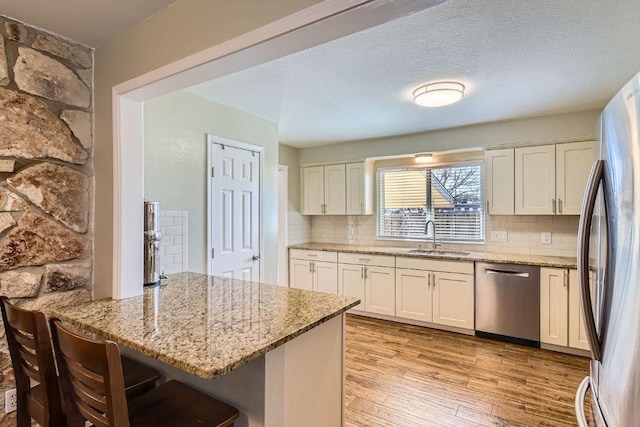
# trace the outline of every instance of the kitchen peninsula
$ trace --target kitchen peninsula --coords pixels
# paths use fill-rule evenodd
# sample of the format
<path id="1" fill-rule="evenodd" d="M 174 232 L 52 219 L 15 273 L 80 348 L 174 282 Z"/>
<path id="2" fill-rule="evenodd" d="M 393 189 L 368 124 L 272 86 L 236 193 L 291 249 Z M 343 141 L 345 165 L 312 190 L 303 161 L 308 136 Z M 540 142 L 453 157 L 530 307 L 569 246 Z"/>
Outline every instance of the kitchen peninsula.
<path id="1" fill-rule="evenodd" d="M 191 273 L 180 273 L 169 277 L 157 286 L 145 288 L 142 296 L 119 300 L 104 299 L 58 309 L 53 313 L 69 324 L 119 343 L 121 351 L 161 370 L 166 377 L 183 381 L 237 407 L 241 414 L 235 426 L 313 426 L 342 425 L 344 385 L 344 313 L 360 301 L 353 298 Z"/>

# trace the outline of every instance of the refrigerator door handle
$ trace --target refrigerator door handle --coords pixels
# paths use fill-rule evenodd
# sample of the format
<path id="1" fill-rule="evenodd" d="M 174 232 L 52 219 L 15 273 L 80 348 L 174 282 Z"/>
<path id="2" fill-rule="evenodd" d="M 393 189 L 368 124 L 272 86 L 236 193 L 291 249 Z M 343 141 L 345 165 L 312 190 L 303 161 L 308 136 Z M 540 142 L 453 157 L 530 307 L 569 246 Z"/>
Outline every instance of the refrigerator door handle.
<path id="1" fill-rule="evenodd" d="M 591 297 L 591 290 L 589 284 L 589 256 L 590 234 L 593 213 L 595 208 L 599 186 L 604 174 L 604 160 L 597 160 L 592 167 L 583 203 L 580 219 L 578 245 L 578 279 L 580 287 L 581 308 L 585 325 L 585 329 L 592 354 L 594 360 L 601 361 L 601 347 L 596 328 Z"/>
<path id="2" fill-rule="evenodd" d="M 575 400 L 575 408 L 576 416 L 578 423 L 578 427 L 589 427 L 584 411 L 584 406 L 585 401 L 586 393 L 590 386 L 590 377 L 585 377 L 580 384 L 576 393 Z"/>

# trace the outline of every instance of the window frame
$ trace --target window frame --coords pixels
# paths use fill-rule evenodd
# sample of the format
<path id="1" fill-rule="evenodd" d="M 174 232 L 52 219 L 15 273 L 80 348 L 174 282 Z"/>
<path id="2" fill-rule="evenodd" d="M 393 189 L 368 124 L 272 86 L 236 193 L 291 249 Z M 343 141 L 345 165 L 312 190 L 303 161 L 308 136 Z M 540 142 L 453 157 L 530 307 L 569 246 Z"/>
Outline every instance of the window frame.
<path id="1" fill-rule="evenodd" d="M 381 193 L 380 176 L 384 171 L 421 170 L 425 170 L 440 169 L 450 167 L 480 166 L 481 177 L 480 178 L 480 204 L 479 208 L 481 212 L 481 238 L 476 240 L 463 237 L 459 239 L 443 238 L 436 236 L 438 242 L 452 244 L 473 244 L 477 245 L 486 244 L 487 223 L 486 196 L 485 161 L 478 159 L 468 160 L 415 165 L 417 164 L 406 165 L 390 166 L 377 167 L 375 171 L 375 182 L 376 186 L 375 191 L 376 239 L 379 240 L 416 242 L 422 242 L 433 238 L 431 233 L 423 236 L 400 236 L 380 235 L 380 229 L 381 211 L 380 207 L 381 199 Z"/>

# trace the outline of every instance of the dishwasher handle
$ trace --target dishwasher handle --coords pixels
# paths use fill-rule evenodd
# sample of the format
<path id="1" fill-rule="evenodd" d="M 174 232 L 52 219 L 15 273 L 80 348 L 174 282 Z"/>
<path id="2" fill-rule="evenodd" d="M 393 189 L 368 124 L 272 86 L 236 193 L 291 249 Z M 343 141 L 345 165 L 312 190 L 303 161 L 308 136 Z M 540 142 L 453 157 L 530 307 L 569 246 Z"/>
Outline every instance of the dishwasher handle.
<path id="1" fill-rule="evenodd" d="M 484 269 L 485 274 L 498 274 L 512 276 L 518 277 L 529 278 L 529 273 L 527 272 L 522 272 L 503 270 L 486 268 L 485 271 Z"/>

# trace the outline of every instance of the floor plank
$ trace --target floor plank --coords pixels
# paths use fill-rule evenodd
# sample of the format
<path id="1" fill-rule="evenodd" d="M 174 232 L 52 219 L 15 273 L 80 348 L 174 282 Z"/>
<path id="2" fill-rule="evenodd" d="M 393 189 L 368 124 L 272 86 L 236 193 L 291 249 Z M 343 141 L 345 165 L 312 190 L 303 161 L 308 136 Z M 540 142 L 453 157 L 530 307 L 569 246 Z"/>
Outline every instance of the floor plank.
<path id="1" fill-rule="evenodd" d="M 345 426 L 373 426 L 576 426 L 573 401 L 577 387 L 589 370 L 588 359 L 549 351 L 425 328 L 352 315 L 348 315 L 346 323 L 346 355 Z"/>

